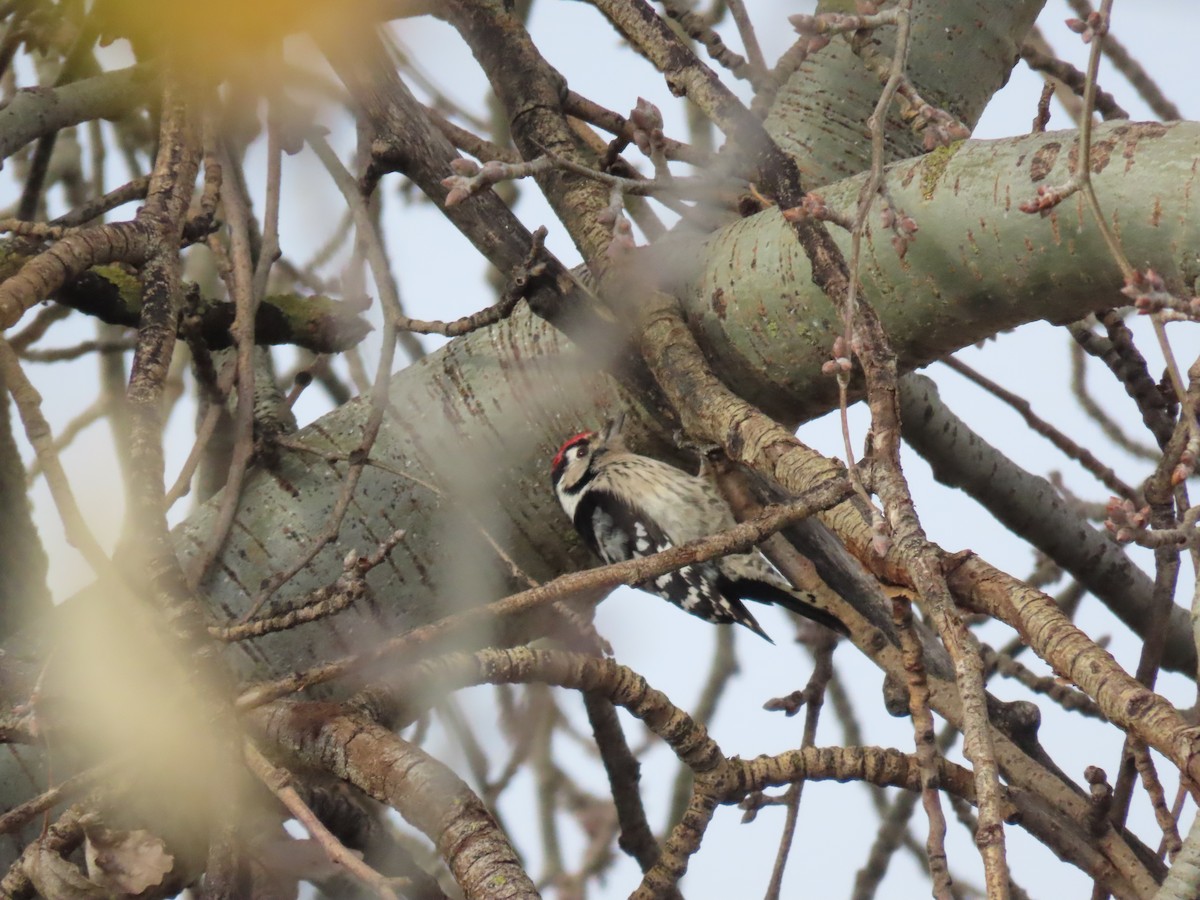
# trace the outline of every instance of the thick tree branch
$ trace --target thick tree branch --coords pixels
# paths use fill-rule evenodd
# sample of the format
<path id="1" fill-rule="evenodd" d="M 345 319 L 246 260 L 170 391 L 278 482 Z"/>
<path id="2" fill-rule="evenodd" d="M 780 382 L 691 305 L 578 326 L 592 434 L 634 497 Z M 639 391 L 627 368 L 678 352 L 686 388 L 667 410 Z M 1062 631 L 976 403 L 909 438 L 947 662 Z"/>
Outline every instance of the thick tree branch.
<path id="1" fill-rule="evenodd" d="M 941 402 L 935 383 L 923 375 L 910 375 L 900 381 L 905 440 L 930 463 L 935 477 L 944 484 L 964 490 L 1006 526 L 1055 560 L 1138 634 L 1146 635 L 1151 618 L 1153 582 L 1114 542 L 1075 511 L 1046 479 L 1022 469 L 986 442 Z M 1190 617 L 1186 609 L 1173 608 L 1163 661 L 1165 666 L 1193 677 L 1196 670 L 1195 646 L 1190 633 Z"/>
<path id="2" fill-rule="evenodd" d="M 344 713 L 336 705 L 311 703 L 279 704 L 256 712 L 254 721 L 267 737 L 304 761 L 347 781 L 380 802 L 394 808 L 433 842 L 468 900 L 513 900 L 540 896 L 521 865 L 517 854 L 478 796 L 448 768 L 417 747 L 363 716 Z"/>
<path id="3" fill-rule="evenodd" d="M 135 66 L 77 81 L 55 88 L 43 88 L 18 91 L 0 111 L 0 160 L 5 159 L 30 141 L 91 119 L 116 119 L 152 98 L 156 88 L 154 71 L 147 66 Z"/>

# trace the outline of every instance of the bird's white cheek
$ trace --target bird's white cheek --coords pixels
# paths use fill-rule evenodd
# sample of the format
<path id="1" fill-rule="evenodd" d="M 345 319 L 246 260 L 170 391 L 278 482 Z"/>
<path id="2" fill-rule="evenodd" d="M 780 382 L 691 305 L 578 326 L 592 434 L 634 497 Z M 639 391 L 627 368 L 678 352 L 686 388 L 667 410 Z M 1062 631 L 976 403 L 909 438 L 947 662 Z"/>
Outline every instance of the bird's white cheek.
<path id="1" fill-rule="evenodd" d="M 575 512 L 582 495 L 573 495 L 564 493 L 560 490 L 555 490 L 560 503 L 569 518 L 573 520 Z"/>

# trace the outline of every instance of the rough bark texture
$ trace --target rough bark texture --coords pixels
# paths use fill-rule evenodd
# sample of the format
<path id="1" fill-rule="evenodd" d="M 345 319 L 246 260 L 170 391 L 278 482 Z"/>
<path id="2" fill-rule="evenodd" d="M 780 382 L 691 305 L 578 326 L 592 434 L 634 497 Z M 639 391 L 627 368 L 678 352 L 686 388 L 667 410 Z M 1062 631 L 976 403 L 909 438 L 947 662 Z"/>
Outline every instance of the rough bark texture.
<path id="1" fill-rule="evenodd" d="M 1024 37 L 1042 7 L 1043 0 L 998 3 L 980 0 L 950 3 L 917 1 L 912 8 L 911 47 L 906 68 L 910 78 L 930 103 L 946 110 L 973 127 L 988 100 L 1005 83 Z M 822 186 L 866 170 L 871 162 L 866 123 L 879 97 L 881 81 L 861 64 L 846 41 L 836 40 L 807 59 L 781 89 L 766 120 L 767 128 L 782 148 L 797 159 L 807 186 Z M 918 156 L 923 150 L 920 139 L 893 108 L 884 129 L 888 160 Z M 892 56 L 896 30 L 883 29 L 870 35 L 882 56 Z"/>

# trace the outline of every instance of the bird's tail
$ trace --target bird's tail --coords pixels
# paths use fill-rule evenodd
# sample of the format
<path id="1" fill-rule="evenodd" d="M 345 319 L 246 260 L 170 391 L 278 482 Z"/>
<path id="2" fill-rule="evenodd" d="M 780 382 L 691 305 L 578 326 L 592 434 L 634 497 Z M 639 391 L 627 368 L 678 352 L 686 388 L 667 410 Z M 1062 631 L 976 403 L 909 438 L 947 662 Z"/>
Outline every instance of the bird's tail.
<path id="1" fill-rule="evenodd" d="M 849 636 L 850 632 L 846 625 L 834 615 L 816 605 L 814 595 L 808 592 L 788 589 L 763 581 L 744 579 L 734 585 L 739 597 L 765 603 L 773 603 L 820 624 L 843 636 Z"/>

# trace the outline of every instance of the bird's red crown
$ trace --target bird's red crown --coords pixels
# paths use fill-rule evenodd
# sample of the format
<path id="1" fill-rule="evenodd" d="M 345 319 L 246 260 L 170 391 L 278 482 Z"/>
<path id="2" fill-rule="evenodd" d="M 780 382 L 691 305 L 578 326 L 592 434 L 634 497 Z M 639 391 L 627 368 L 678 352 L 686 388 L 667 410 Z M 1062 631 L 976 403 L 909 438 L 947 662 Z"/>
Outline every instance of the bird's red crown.
<path id="1" fill-rule="evenodd" d="M 583 431 L 572 436 L 562 444 L 553 459 L 552 466 L 552 471 L 557 471 L 562 464 L 566 453 L 573 446 L 591 439 L 596 436 L 594 431 Z"/>

